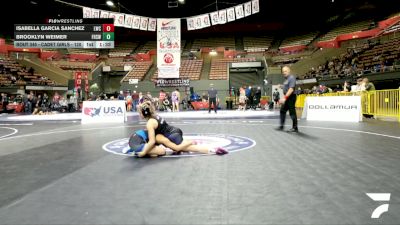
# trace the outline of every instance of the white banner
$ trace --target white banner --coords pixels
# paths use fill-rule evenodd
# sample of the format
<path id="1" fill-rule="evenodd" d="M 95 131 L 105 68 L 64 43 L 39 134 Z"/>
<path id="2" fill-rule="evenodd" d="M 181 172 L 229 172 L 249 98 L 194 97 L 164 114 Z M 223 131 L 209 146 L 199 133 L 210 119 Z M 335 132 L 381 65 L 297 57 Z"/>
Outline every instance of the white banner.
<path id="1" fill-rule="evenodd" d="M 245 17 L 250 16 L 252 13 L 251 1 L 249 2 L 248 2 L 244 4 L 244 13 Z"/>
<path id="2" fill-rule="evenodd" d="M 218 12 L 213 12 L 211 13 L 210 14 L 211 20 L 211 24 L 214 25 L 220 24 L 219 23 L 219 17 Z"/>
<path id="3" fill-rule="evenodd" d="M 158 74 L 158 78 L 179 78 L 179 74 L 181 49 L 181 19 L 174 19 L 157 19 L 157 65 L 159 73 Z"/>
<path id="4" fill-rule="evenodd" d="M 94 9 L 92 9 L 91 12 L 91 18 L 99 18 L 100 16 L 100 10 Z"/>
<path id="5" fill-rule="evenodd" d="M 220 10 L 219 13 L 219 24 L 225 24 L 227 20 L 227 11 L 225 10 Z"/>
<path id="6" fill-rule="evenodd" d="M 85 7 L 83 7 L 83 18 L 91 18 L 92 14 L 91 8 Z"/>
<path id="7" fill-rule="evenodd" d="M 139 29 L 140 27 L 140 23 L 141 25 L 140 17 L 138 16 L 134 16 L 134 21 L 132 27 L 134 29 Z"/>
<path id="8" fill-rule="evenodd" d="M 100 18 L 109 18 L 109 13 L 111 12 L 105 11 L 101 11 L 100 14 Z"/>
<path id="9" fill-rule="evenodd" d="M 252 0 L 252 14 L 258 13 L 260 9 L 259 6 L 259 0 Z"/>
<path id="10" fill-rule="evenodd" d="M 124 27 L 128 28 L 132 28 L 134 16 L 132 15 L 125 15 L 125 20 Z"/>
<path id="11" fill-rule="evenodd" d="M 95 123 L 125 123 L 126 110 L 125 101 L 84 101 L 83 103 L 81 124 Z"/>
<path id="12" fill-rule="evenodd" d="M 116 26 L 116 25 L 117 17 L 116 19 L 117 15 L 118 14 L 111 12 L 109 14 L 109 18 L 114 19 L 114 26 Z"/>
<path id="13" fill-rule="evenodd" d="M 240 19 L 244 17 L 243 5 L 237 5 L 239 6 L 235 6 L 236 18 L 236 19 Z"/>
<path id="14" fill-rule="evenodd" d="M 192 16 L 191 18 L 187 18 L 187 29 L 190 30 L 195 30 L 194 18 Z"/>
<path id="15" fill-rule="evenodd" d="M 148 27 L 148 31 L 155 31 L 156 29 L 157 20 L 154 18 L 149 18 Z"/>
<path id="16" fill-rule="evenodd" d="M 146 30 L 147 32 L 148 26 L 148 18 L 146 17 L 141 17 L 141 21 L 140 30 Z"/>
<path id="17" fill-rule="evenodd" d="M 124 14 L 122 14 L 118 13 L 117 15 L 116 13 L 116 19 L 115 17 L 114 25 L 120 27 L 124 27 L 125 21 Z"/>
<path id="18" fill-rule="evenodd" d="M 202 21 L 202 16 L 196 16 L 195 18 L 194 16 L 195 24 L 195 29 L 201 29 L 203 28 Z"/>
<path id="19" fill-rule="evenodd" d="M 235 12 L 234 7 L 230 7 L 232 8 L 228 8 L 227 11 L 227 21 L 230 22 L 235 21 Z"/>
<path id="20" fill-rule="evenodd" d="M 307 97 L 303 111 L 302 118 L 307 118 L 307 120 L 322 121 L 348 122 L 360 122 L 362 119 L 361 96 L 336 96 L 334 97 Z"/>
<path id="21" fill-rule="evenodd" d="M 210 21 L 209 14 L 205 14 L 203 15 L 202 16 L 203 28 L 211 26 L 210 25 Z"/>

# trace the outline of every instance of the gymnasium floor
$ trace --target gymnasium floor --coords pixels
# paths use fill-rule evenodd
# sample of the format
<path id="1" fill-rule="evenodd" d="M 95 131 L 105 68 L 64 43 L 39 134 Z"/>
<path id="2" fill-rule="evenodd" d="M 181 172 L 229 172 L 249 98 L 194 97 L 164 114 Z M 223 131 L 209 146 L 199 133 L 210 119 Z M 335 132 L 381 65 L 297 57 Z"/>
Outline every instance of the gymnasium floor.
<path id="1" fill-rule="evenodd" d="M 104 150 L 105 144 L 128 136 L 135 129 L 143 126 L 143 122 L 131 122 L 119 125 L 82 125 L 76 121 L 0 122 L 0 224 L 400 224 L 400 127 L 398 123 L 372 120 L 358 124 L 299 121 L 301 133 L 291 134 L 274 130 L 279 121 L 275 117 L 261 119 L 227 118 L 216 121 L 174 118 L 170 123 L 181 128 L 185 134 L 194 134 L 223 137 L 233 136 L 246 138 L 253 144 L 224 156 L 207 156 L 141 159 L 113 154 Z M 391 193 L 390 202 L 374 202 L 365 193 Z M 389 203 L 389 210 L 378 219 L 371 219 L 372 210 L 385 203 Z"/>

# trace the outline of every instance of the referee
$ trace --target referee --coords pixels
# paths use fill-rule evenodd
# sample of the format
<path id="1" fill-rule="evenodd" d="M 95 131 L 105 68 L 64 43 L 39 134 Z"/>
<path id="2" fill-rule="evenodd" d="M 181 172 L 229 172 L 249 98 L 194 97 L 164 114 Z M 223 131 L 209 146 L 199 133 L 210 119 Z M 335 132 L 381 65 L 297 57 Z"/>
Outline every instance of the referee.
<path id="1" fill-rule="evenodd" d="M 287 111 L 289 111 L 290 116 L 293 122 L 293 127 L 287 132 L 298 132 L 297 119 L 295 107 L 296 99 L 296 95 L 294 91 L 295 90 L 296 80 L 295 76 L 291 74 L 291 70 L 288 66 L 284 66 L 282 69 L 282 74 L 284 75 L 285 79 L 283 87 L 283 91 L 284 95 L 280 102 L 282 105 L 280 111 L 280 125 L 278 129 L 279 130 L 283 130 L 284 125 Z"/>

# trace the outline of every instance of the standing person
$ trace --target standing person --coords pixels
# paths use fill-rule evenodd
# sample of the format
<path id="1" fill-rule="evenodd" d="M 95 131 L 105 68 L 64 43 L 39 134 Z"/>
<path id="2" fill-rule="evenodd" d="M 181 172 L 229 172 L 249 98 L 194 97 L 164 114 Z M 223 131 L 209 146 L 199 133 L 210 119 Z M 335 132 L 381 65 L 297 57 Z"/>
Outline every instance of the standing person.
<path id="1" fill-rule="evenodd" d="M 171 100 L 172 100 L 173 112 L 179 112 L 179 108 L 180 96 L 179 89 L 176 89 L 173 93 L 172 91 L 172 95 Z"/>
<path id="2" fill-rule="evenodd" d="M 125 97 L 123 91 L 120 91 L 119 95 L 118 96 L 118 100 L 125 100 Z"/>
<path id="3" fill-rule="evenodd" d="M 278 129 L 279 130 L 283 130 L 284 125 L 287 111 L 289 111 L 290 116 L 293 122 L 293 125 L 289 132 L 298 132 L 297 119 L 297 117 L 295 107 L 296 99 L 296 95 L 294 91 L 295 90 L 296 80 L 295 76 L 291 74 L 291 70 L 288 66 L 284 66 L 282 69 L 282 73 L 285 77 L 285 81 L 283 85 L 283 91 L 284 95 L 280 102 L 282 106 L 280 110 L 280 125 Z"/>
<path id="4" fill-rule="evenodd" d="M 137 111 L 137 106 L 139 102 L 139 95 L 136 91 L 135 89 L 132 96 L 133 102 L 133 111 L 137 112 L 135 111 Z"/>
<path id="5" fill-rule="evenodd" d="M 275 102 L 274 108 L 277 108 L 279 103 L 280 98 L 280 94 L 277 88 L 276 88 L 274 93 L 273 94 L 274 104 Z"/>
<path id="6" fill-rule="evenodd" d="M 217 100 L 216 102 L 217 97 L 217 93 L 218 93 L 216 89 L 214 89 L 214 85 L 212 84 L 210 84 L 210 89 L 208 91 L 209 107 L 209 114 L 211 111 L 211 106 L 213 103 L 215 113 L 217 113 Z"/>
<path id="7" fill-rule="evenodd" d="M 164 103 L 163 103 L 165 99 L 166 95 L 167 94 L 163 91 L 165 90 L 161 90 L 159 94 L 159 109 L 161 112 L 161 108 L 163 112 L 164 109 Z"/>

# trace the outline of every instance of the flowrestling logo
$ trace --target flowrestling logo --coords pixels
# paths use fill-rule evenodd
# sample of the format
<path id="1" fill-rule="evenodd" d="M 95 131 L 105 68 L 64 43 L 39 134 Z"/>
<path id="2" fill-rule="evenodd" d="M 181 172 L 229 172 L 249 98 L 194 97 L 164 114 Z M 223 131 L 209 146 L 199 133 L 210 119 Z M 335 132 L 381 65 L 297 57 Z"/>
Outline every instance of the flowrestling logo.
<path id="1" fill-rule="evenodd" d="M 390 200 L 391 193 L 366 193 L 366 195 L 372 199 L 372 200 L 380 202 L 387 202 L 387 204 L 382 204 L 378 207 L 372 212 L 371 217 L 375 219 L 380 218 L 380 217 L 383 213 L 388 212 L 389 208 L 389 204 L 388 203 Z"/>
<path id="2" fill-rule="evenodd" d="M 211 148 L 222 147 L 230 153 L 249 149 L 256 145 L 256 142 L 252 139 L 245 137 L 238 136 L 234 135 L 218 134 L 188 134 L 184 136 L 184 140 L 191 140 L 195 141 L 200 145 L 205 145 Z M 114 154 L 128 156 L 132 156 L 132 154 L 125 154 L 123 150 L 129 149 L 128 142 L 129 138 L 121 139 L 109 142 L 103 145 L 103 150 Z M 201 156 L 208 155 L 206 154 L 195 153 L 187 152 L 182 152 L 182 154 L 176 155 L 168 155 L 163 157 L 180 157 Z"/>

